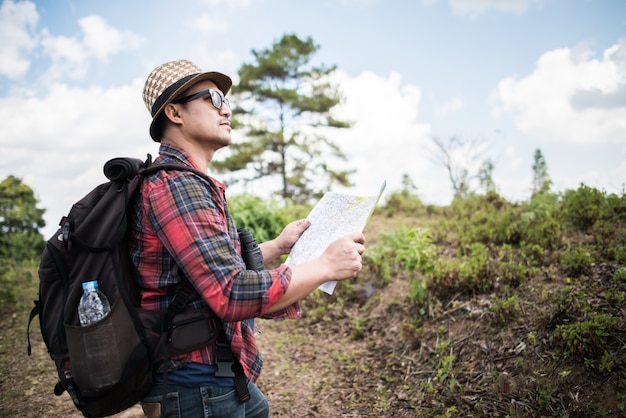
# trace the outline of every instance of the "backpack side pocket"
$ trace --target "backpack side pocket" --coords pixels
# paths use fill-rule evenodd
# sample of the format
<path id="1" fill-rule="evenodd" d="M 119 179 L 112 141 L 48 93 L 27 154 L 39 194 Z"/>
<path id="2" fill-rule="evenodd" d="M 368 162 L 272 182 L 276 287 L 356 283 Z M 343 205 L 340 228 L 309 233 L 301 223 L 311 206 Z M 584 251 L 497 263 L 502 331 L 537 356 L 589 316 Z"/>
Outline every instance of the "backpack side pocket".
<path id="1" fill-rule="evenodd" d="M 101 391 L 114 386 L 120 382 L 133 351 L 142 343 L 135 329 L 131 318 L 124 304 L 120 298 L 116 298 L 110 313 L 100 321 L 87 326 L 77 326 L 65 324 L 68 348 L 71 360 L 70 367 L 71 375 L 83 394 L 86 395 L 90 392 Z"/>

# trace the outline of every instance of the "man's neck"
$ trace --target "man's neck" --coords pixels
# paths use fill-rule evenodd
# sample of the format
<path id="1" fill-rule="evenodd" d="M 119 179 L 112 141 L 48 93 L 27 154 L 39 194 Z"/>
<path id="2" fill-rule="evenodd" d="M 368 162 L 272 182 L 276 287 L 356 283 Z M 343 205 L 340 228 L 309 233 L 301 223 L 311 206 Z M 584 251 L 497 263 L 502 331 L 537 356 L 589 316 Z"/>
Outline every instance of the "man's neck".
<path id="1" fill-rule="evenodd" d="M 198 144 L 187 140 L 183 140 L 179 138 L 165 137 L 160 141 L 164 144 L 171 145 L 184 151 L 188 154 L 192 163 L 197 168 L 206 171 L 209 164 L 214 156 L 215 150 L 211 149 L 206 149 L 206 147 L 202 147 Z"/>

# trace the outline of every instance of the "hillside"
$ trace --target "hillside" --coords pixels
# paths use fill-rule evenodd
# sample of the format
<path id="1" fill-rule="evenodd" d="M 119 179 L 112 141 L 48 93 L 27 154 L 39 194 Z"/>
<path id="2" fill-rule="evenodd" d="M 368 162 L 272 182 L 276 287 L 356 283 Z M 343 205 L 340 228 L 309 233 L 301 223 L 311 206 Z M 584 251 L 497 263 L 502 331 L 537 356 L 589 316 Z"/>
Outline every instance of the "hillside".
<path id="1" fill-rule="evenodd" d="M 259 341 L 266 365 L 258 385 L 268 394 L 274 417 L 592 417 L 626 417 L 626 269 L 616 259 L 611 262 L 590 246 L 590 234 L 566 234 L 560 245 L 548 251 L 548 243 L 534 255 L 543 261 L 532 264 L 514 248 L 504 256 L 506 246 L 486 244 L 489 254 L 479 275 L 473 266 L 483 259 L 476 243 L 467 244 L 472 252 L 461 252 L 460 238 L 476 234 L 467 224 L 452 221 L 449 211 L 420 207 L 409 211 L 387 208 L 376 213 L 367 226 L 369 256 L 364 270 L 353 283 L 341 283 L 332 297 L 318 292 L 304 300 L 305 316 L 300 321 L 260 321 Z M 35 324 L 31 332 L 34 356 L 26 357 L 25 325 L 37 285 L 33 268 L 18 272 L 17 305 L 2 313 L 0 336 L 0 417 L 78 416 L 66 396 L 58 398 L 52 394 L 55 373 Z M 431 254 L 422 248 L 412 257 L 403 257 L 402 237 L 422 239 L 420 235 L 387 235 L 394 230 L 409 231 L 428 225 L 433 232 Z M 594 254 L 593 260 L 574 266 L 571 253 L 574 241 Z M 407 260 L 422 259 L 429 253 L 434 264 L 423 263 L 411 269 Z M 622 255 L 624 235 L 620 233 L 615 250 Z M 542 220 L 543 240 L 549 233 L 549 222 Z M 142 416 L 137 407 L 122 416 Z M 496 241 L 497 228 L 486 233 Z M 473 215 L 465 217 L 475 225 L 480 224 Z M 621 231 L 622 223 L 612 223 L 614 229 Z"/>

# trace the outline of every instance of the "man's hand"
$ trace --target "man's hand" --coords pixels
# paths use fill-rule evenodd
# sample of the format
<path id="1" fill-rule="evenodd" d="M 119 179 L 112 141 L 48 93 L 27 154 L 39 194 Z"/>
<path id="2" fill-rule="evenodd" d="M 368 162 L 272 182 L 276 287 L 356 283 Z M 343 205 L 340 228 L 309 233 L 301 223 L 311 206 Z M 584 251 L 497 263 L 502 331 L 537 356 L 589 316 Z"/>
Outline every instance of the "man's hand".
<path id="1" fill-rule="evenodd" d="M 276 239 L 276 244 L 280 250 L 281 254 L 288 254 L 295 243 L 299 239 L 302 234 L 310 225 L 310 221 L 306 219 L 302 219 L 292 222 L 287 225 Z"/>

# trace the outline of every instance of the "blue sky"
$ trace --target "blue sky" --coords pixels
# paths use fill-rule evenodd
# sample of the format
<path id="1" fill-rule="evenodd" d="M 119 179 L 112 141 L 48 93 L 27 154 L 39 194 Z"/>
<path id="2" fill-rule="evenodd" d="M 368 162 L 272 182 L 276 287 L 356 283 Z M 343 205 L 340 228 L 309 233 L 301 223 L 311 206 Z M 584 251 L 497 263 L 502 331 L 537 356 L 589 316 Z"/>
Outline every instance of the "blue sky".
<path id="1" fill-rule="evenodd" d="M 580 182 L 614 193 L 622 193 L 626 179 L 626 1 L 616 0 L 246 0 L 106 1 L 84 0 L 28 1 L 2 0 L 0 9 L 0 178 L 16 174 L 32 187 L 46 210 L 47 233 L 53 232 L 60 216 L 95 184 L 103 181 L 102 164 L 109 158 L 122 155 L 142 157 L 148 152 L 156 155 L 157 147 L 148 137 L 149 116 L 140 96 L 146 75 L 156 66 L 171 59 L 188 58 L 207 70 L 223 71 L 235 78 L 240 65 L 252 61 L 251 49 L 267 49 L 285 33 L 309 36 L 321 47 L 314 61 L 339 68 L 334 78 L 347 99 L 335 112 L 355 123 L 349 131 L 334 133 L 331 137 L 349 157 L 348 166 L 357 169 L 351 193 L 375 194 L 384 179 L 389 191 L 401 189 L 401 176 L 408 173 L 425 203 L 449 204 L 453 193 L 444 168 L 432 161 L 433 137 L 446 141 L 453 136 L 478 145 L 473 150 L 482 158 L 491 158 L 495 165 L 493 176 L 499 193 L 511 200 L 526 200 L 530 194 L 534 150 L 542 149 L 556 191 L 579 187 Z M 472 156 L 470 148 L 455 157 L 461 159 Z"/>

